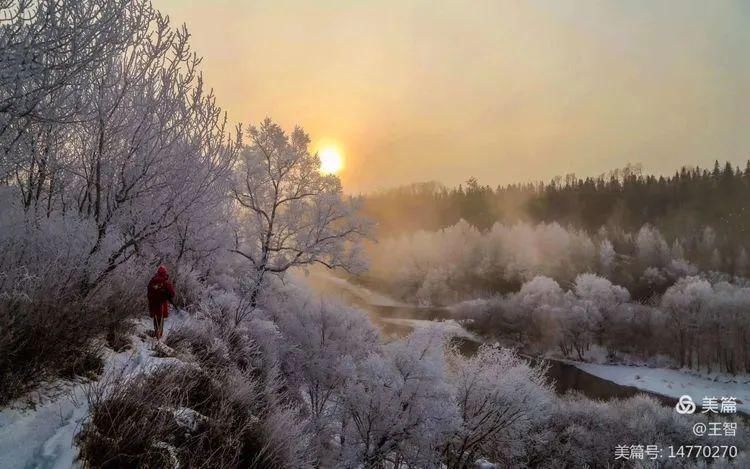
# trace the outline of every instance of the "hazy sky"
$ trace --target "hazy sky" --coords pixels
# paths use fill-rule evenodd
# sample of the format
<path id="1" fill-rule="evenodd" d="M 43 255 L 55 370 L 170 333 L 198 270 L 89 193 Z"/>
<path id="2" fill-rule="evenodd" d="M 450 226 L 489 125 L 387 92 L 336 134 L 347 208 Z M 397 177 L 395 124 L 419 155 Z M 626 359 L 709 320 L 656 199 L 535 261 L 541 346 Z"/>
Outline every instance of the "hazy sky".
<path id="1" fill-rule="evenodd" d="M 714 159 L 742 162 L 750 158 L 750 3 L 722 1 L 547 1 L 271 0 L 154 0 L 154 4 L 178 22 L 189 25 L 195 50 L 204 57 L 204 75 L 233 121 L 256 122 L 268 115 L 287 127 L 301 123 L 317 143 L 323 140 L 336 141 L 344 150 L 347 164 L 342 175 L 346 191 L 367 191 L 416 181 L 435 180 L 454 185 L 476 175 L 482 183 L 493 184 L 545 179 L 564 174 L 595 175 L 631 162 L 642 163 L 648 172 L 670 173 L 683 164 L 711 165 Z"/>

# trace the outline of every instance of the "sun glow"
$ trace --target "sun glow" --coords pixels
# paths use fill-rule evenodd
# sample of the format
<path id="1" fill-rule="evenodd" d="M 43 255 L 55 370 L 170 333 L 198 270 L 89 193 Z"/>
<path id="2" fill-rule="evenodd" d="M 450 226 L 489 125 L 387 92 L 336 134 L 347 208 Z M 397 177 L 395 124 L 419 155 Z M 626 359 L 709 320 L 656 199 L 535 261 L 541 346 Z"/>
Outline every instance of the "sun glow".
<path id="1" fill-rule="evenodd" d="M 319 156 L 321 164 L 320 171 L 324 174 L 338 174 L 343 168 L 344 160 L 340 151 L 334 147 L 324 147 L 319 152 Z"/>

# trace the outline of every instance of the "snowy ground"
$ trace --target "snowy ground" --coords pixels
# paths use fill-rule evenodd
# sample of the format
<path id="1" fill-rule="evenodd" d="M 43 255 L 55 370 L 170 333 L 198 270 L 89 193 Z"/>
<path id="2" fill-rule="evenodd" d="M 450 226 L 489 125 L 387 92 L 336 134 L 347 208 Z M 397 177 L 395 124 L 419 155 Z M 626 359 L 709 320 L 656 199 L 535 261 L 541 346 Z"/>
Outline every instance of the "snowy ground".
<path id="1" fill-rule="evenodd" d="M 573 365 L 586 372 L 621 385 L 626 385 L 671 397 L 678 398 L 683 395 L 690 395 L 699 406 L 704 397 L 735 397 L 737 401 L 737 410 L 750 415 L 750 376 L 745 375 L 733 378 L 726 376 L 717 376 L 712 379 L 700 376 L 687 371 L 639 366 L 594 364 L 569 361 Z"/>
<path id="2" fill-rule="evenodd" d="M 54 391 L 45 392 L 41 391 L 20 399 L 0 412 L 0 469 L 66 469 L 79 466 L 76 461 L 78 450 L 73 441 L 88 413 L 88 404 L 86 400 L 86 384 L 68 382 L 60 384 Z M 162 364 L 172 362 L 173 358 L 159 358 L 153 356 L 153 339 L 142 340 L 137 334 L 132 337 L 132 348 L 120 353 L 109 352 L 105 358 L 105 366 L 104 375 L 114 372 L 137 373 Z M 165 324 L 165 335 L 185 319 L 183 314 L 172 314 Z M 142 332 L 151 329 L 148 319 L 138 322 L 136 331 Z M 31 409 L 28 404 L 30 399 L 37 404 Z"/>
<path id="3" fill-rule="evenodd" d="M 383 322 L 414 328 L 414 329 L 428 327 L 438 327 L 442 329 L 448 337 L 459 337 L 469 339 L 478 342 L 482 342 L 481 338 L 463 328 L 460 324 L 453 320 L 436 321 L 430 320 L 423 320 L 399 318 L 381 318 Z"/>
<path id="4" fill-rule="evenodd" d="M 363 303 L 369 305 L 375 306 L 416 308 L 415 306 L 402 302 L 380 293 L 375 292 L 360 285 L 354 284 L 343 278 L 336 276 L 325 270 L 319 270 L 315 269 L 307 279 L 309 283 L 318 284 L 315 286 L 332 287 L 336 290 L 345 292 L 355 297 Z M 298 273 L 295 273 L 301 278 L 305 278 Z"/>

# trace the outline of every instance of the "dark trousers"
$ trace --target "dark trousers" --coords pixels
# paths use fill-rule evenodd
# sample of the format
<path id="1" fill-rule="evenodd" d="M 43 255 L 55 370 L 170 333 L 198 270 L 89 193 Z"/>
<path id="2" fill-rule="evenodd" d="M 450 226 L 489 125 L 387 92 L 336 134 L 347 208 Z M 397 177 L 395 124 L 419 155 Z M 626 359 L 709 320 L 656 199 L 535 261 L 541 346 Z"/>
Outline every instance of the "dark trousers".
<path id="1" fill-rule="evenodd" d="M 162 337 L 163 333 L 164 319 L 163 315 L 153 315 L 154 328 L 155 334 L 155 338 L 159 339 Z"/>

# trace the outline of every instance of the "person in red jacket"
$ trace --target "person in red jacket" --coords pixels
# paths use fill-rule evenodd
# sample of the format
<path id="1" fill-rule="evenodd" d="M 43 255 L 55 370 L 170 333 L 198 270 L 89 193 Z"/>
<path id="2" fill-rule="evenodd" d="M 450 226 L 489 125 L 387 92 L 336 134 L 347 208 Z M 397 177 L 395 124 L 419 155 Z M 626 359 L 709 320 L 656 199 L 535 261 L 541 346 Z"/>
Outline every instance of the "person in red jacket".
<path id="1" fill-rule="evenodd" d="M 169 308 L 169 304 L 173 302 L 175 291 L 173 286 L 169 278 L 167 270 L 162 264 L 149 282 L 147 295 L 149 306 L 150 314 L 154 322 L 154 335 L 157 341 L 162 337 L 164 321 L 168 316 Z"/>

